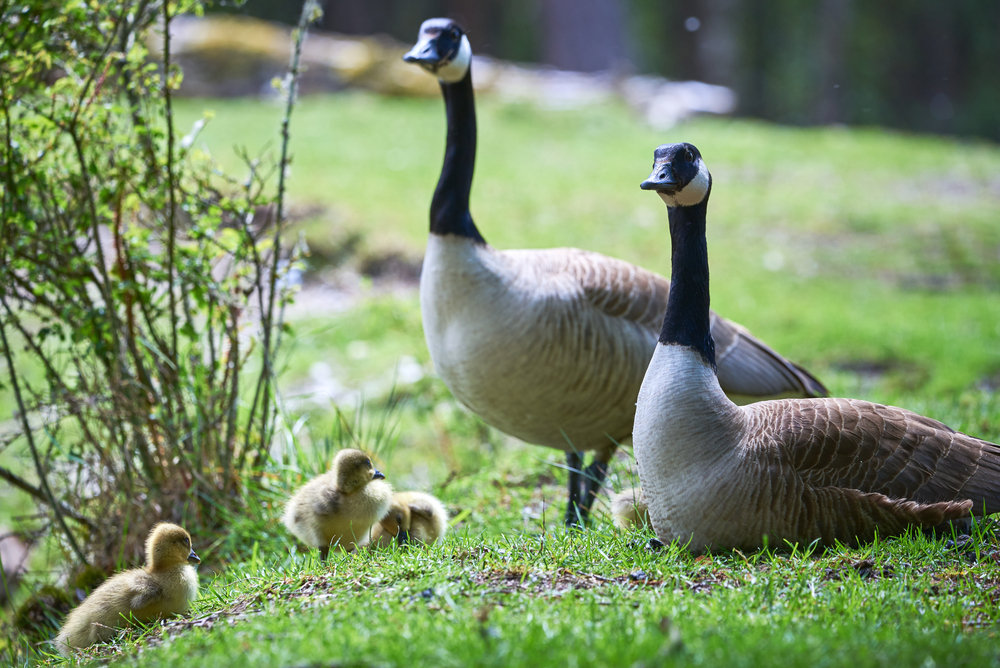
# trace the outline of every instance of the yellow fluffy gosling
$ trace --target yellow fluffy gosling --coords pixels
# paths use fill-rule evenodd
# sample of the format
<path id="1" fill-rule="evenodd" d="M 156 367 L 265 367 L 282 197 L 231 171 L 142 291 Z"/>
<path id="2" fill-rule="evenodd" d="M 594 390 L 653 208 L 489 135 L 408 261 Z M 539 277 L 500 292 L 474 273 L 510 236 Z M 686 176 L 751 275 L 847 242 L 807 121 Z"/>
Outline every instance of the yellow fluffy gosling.
<path id="1" fill-rule="evenodd" d="M 614 522 L 619 529 L 627 530 L 636 527 L 650 526 L 647 503 L 642 491 L 638 486 L 621 492 L 612 496 L 611 503 L 611 509 Z"/>
<path id="2" fill-rule="evenodd" d="M 159 523 L 151 531 L 146 541 L 147 566 L 118 573 L 105 581 L 68 615 L 55 641 L 60 652 L 67 656 L 71 649 L 79 649 L 108 639 L 131 618 L 145 622 L 185 612 L 198 593 L 198 577 L 193 565 L 201 561 L 192 548 L 190 535 L 182 527 L 168 523 Z"/>
<path id="3" fill-rule="evenodd" d="M 448 527 L 446 510 L 441 502 L 435 497 L 429 494 L 417 491 L 395 492 L 389 511 L 372 530 L 371 544 L 375 547 L 389 547 L 394 540 L 400 545 L 409 542 L 431 545 L 446 533 Z"/>
<path id="4" fill-rule="evenodd" d="M 357 449 L 345 449 L 336 454 L 330 471 L 315 478 L 299 489 L 289 501 L 282 519 L 289 531 L 305 544 L 319 548 L 322 559 L 326 560 L 331 544 L 349 552 L 368 542 L 371 529 L 389 510 L 392 497 L 392 489 L 381 472 L 375 469 L 368 455 Z"/>

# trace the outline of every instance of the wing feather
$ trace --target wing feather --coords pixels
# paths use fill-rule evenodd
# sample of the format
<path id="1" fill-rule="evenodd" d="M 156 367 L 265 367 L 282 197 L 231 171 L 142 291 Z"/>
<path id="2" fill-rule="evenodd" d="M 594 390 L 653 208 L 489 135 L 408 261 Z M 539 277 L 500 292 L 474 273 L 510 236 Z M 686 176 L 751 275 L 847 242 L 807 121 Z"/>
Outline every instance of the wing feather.
<path id="1" fill-rule="evenodd" d="M 835 487 L 881 494 L 893 499 L 905 499 L 924 504 L 971 499 L 976 512 L 1000 512 L 1000 446 L 956 431 L 937 421 L 901 408 L 852 399 L 800 399 L 763 402 L 746 407 L 759 443 L 765 442 L 777 452 L 777 466 L 788 467 L 812 488 Z"/>
<path id="2" fill-rule="evenodd" d="M 634 322 L 649 330 L 652 342 L 659 333 L 667 306 L 669 282 L 666 278 L 626 262 L 596 253 L 567 247 L 552 255 L 560 261 L 559 271 L 569 274 L 579 286 L 588 305 L 608 316 Z M 720 385 L 727 394 L 748 397 L 773 397 L 793 394 L 810 397 L 826 396 L 828 392 L 820 382 L 801 367 L 787 360 L 754 336 L 743 326 L 723 318 L 712 312 L 710 325 L 716 348 L 716 356 Z"/>

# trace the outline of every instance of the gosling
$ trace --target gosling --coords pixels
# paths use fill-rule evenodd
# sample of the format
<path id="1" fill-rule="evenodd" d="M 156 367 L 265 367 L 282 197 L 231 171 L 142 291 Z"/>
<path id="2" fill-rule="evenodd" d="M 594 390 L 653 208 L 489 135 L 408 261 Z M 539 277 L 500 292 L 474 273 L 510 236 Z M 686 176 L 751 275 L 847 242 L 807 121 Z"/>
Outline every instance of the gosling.
<path id="1" fill-rule="evenodd" d="M 611 500 L 611 510 L 614 523 L 619 529 L 626 530 L 651 526 L 649 517 L 647 504 L 641 488 L 637 487 L 625 490 L 614 495 Z"/>
<path id="2" fill-rule="evenodd" d="M 321 558 L 326 561 L 331 544 L 349 552 L 368 543 L 372 526 L 388 513 L 392 497 L 392 489 L 381 472 L 375 469 L 369 456 L 357 449 L 344 449 L 336 454 L 330 471 L 315 478 L 300 488 L 288 502 L 282 520 L 289 531 L 305 544 L 319 549 Z"/>
<path id="3" fill-rule="evenodd" d="M 68 656 L 71 649 L 81 649 L 110 638 L 131 619 L 147 622 L 185 612 L 198 593 L 198 575 L 192 564 L 200 563 L 200 559 L 193 550 L 190 535 L 182 527 L 169 523 L 159 523 L 151 531 L 145 543 L 147 566 L 121 572 L 104 581 L 77 607 L 70 612 L 56 638 L 55 643 L 61 654 Z"/>
<path id="4" fill-rule="evenodd" d="M 373 547 L 390 547 L 394 539 L 399 546 L 408 543 L 432 544 L 445 534 L 448 527 L 446 509 L 437 498 L 429 494 L 417 491 L 395 492 L 389 511 L 372 530 L 371 543 Z"/>

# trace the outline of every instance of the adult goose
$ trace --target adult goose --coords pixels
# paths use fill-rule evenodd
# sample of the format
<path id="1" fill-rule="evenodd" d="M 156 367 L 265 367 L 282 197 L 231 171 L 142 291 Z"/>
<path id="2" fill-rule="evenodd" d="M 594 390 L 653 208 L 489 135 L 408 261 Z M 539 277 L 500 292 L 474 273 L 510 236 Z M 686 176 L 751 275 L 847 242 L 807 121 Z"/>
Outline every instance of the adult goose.
<path id="1" fill-rule="evenodd" d="M 468 206 L 476 151 L 476 122 L 471 70 L 472 51 L 466 33 L 450 19 L 430 19 L 422 23 L 418 43 L 403 57 L 438 77 L 448 117 L 444 164 L 430 207 L 430 233 L 419 286 L 424 334 L 436 370 L 454 395 L 487 423 L 526 442 L 565 450 L 569 474 L 569 502 L 565 518 L 568 524 L 584 522 L 617 444 L 631 434 L 636 395 L 655 343 L 658 324 L 666 307 L 668 282 L 660 276 L 614 258 L 574 248 L 499 251 L 488 245 L 474 223 Z M 720 377 L 726 391 L 744 396 L 825 395 L 825 388 L 807 372 L 784 359 L 740 326 L 712 315 L 713 333 L 719 343 Z M 582 474 L 582 451 L 597 451 L 593 462 Z"/>
<path id="2" fill-rule="evenodd" d="M 640 187 L 658 193 L 668 207 L 672 257 L 672 277 L 666 316 L 638 397 L 633 442 L 641 483 L 653 527 L 660 541 L 679 541 L 693 551 L 734 548 L 749 549 L 788 542 L 854 543 L 901 532 L 909 525 L 935 526 L 946 521 L 1000 510 L 1000 446 L 955 431 L 941 423 L 906 410 L 860 400 L 823 398 L 773 400 L 739 406 L 726 397 L 720 384 L 709 306 L 709 280 L 705 226 L 712 179 L 696 147 L 683 143 L 657 147 L 652 174 Z"/>

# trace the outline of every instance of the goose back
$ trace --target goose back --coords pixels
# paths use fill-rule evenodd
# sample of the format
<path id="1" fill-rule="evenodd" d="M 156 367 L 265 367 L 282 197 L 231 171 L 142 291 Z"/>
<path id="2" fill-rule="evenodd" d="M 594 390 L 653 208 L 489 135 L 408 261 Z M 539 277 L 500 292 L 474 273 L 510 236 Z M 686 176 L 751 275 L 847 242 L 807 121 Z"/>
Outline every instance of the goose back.
<path id="1" fill-rule="evenodd" d="M 426 340 L 436 370 L 458 399 L 494 426 L 525 441 L 567 451 L 605 448 L 610 440 L 625 440 L 631 433 L 635 399 L 653 349 L 667 301 L 669 282 L 660 276 L 623 261 L 576 248 L 499 250 L 460 236 L 430 234 L 421 277 L 421 307 Z M 825 389 L 814 377 L 784 359 L 742 327 L 712 313 L 712 332 L 719 342 L 719 368 L 724 390 L 748 397 L 825 394 Z"/>

